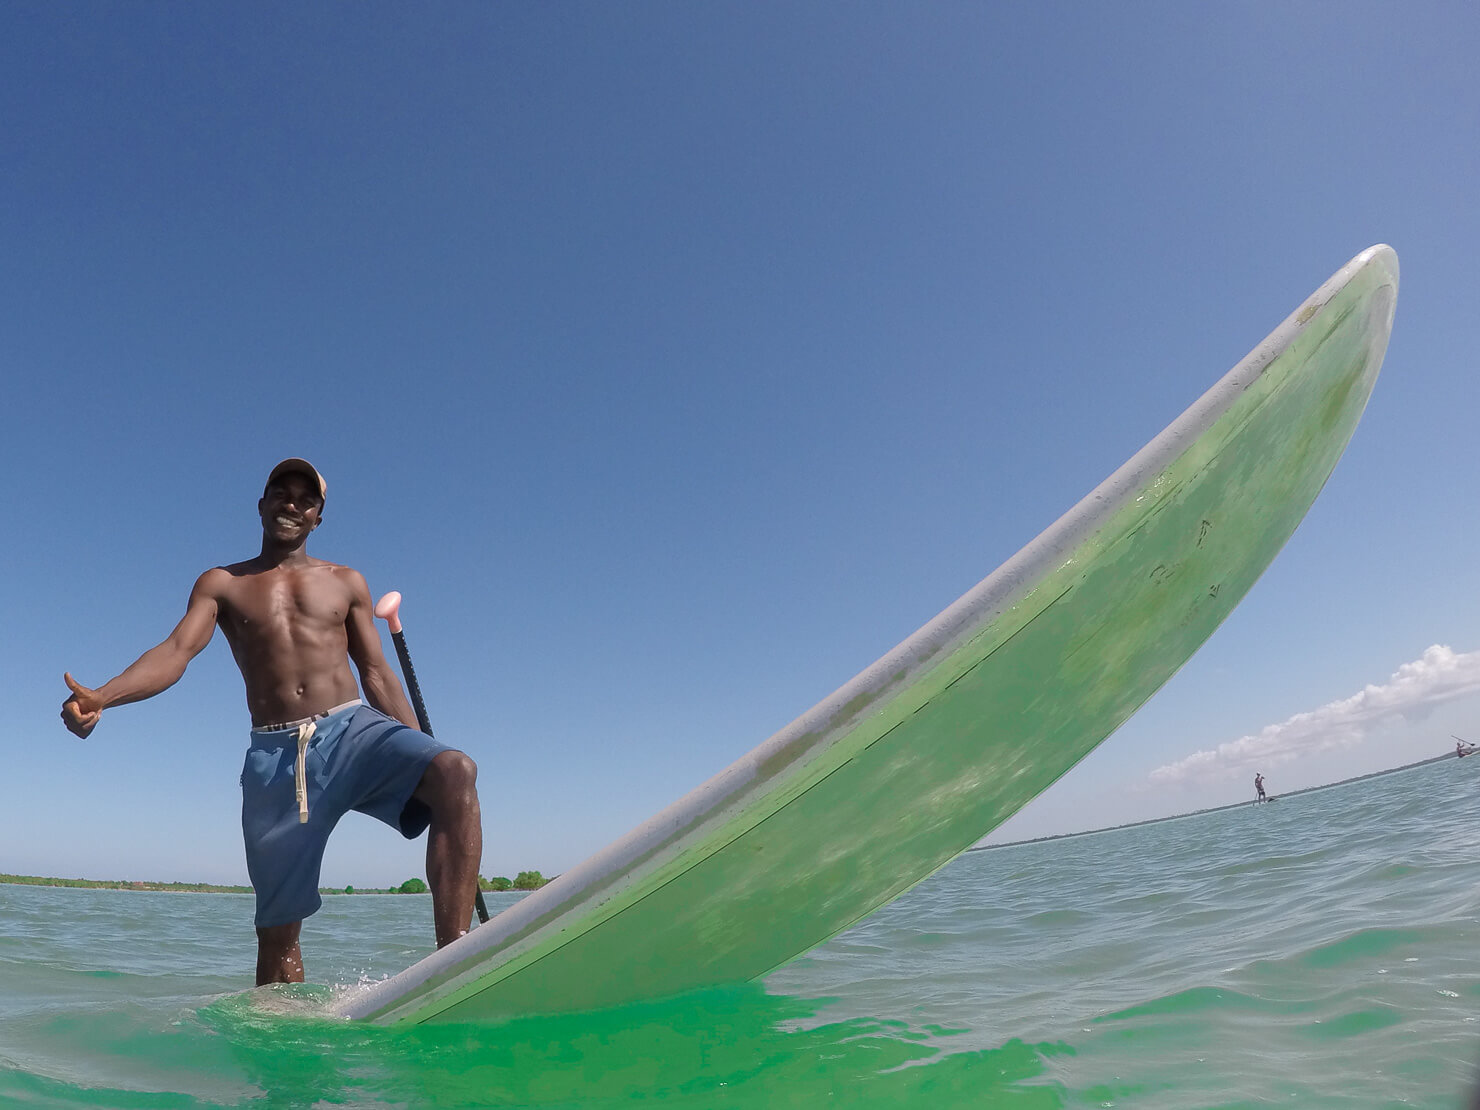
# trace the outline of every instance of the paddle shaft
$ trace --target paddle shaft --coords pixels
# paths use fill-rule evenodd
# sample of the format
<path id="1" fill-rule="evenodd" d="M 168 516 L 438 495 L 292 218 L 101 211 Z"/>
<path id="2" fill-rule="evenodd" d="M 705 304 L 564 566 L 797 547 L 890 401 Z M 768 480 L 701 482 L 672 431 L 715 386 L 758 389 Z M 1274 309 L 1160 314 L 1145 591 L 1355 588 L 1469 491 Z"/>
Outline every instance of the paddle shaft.
<path id="1" fill-rule="evenodd" d="M 430 723 L 424 701 L 406 643 L 403 630 L 392 631 L 392 639 L 420 730 L 430 736 L 434 735 Z"/>
<path id="2" fill-rule="evenodd" d="M 423 699 L 406 643 L 403 628 L 392 631 L 392 638 L 420 730 L 429 736 L 433 734 Z M 475 891 L 475 907 L 480 923 L 486 923 L 490 917 L 481 889 Z"/>

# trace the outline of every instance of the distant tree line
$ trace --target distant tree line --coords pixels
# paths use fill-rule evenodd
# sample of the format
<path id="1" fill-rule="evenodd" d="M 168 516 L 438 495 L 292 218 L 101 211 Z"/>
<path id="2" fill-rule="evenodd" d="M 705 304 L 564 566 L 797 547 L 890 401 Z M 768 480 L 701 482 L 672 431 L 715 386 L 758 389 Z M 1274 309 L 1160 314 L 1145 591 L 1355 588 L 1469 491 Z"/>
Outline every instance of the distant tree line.
<path id="1" fill-rule="evenodd" d="M 125 880 L 103 880 L 69 879 L 8 874 L 0 874 L 0 883 L 23 885 L 92 889 L 208 893 L 252 893 L 252 887 L 214 884 L 172 882 L 166 883 Z"/>
<path id="2" fill-rule="evenodd" d="M 493 892 L 515 890 L 526 891 L 538 889 L 550 881 L 538 871 L 520 871 L 512 881 L 502 875 L 489 878 L 479 877 L 480 890 Z"/>
<path id="3" fill-rule="evenodd" d="M 538 889 L 549 881 L 538 871 L 522 871 L 512 880 L 504 876 L 495 876 L 491 878 L 478 876 L 479 890 L 486 892 L 527 891 Z M 419 877 L 412 877 L 389 892 L 401 894 L 422 894 L 430 892 L 427 883 Z M 354 893 L 353 888 L 346 888 L 344 893 Z"/>
<path id="4" fill-rule="evenodd" d="M 0 884 L 9 884 L 115 890 L 251 894 L 253 889 L 248 886 L 173 882 L 167 883 L 126 880 L 98 880 L 53 878 L 0 873 Z M 483 891 L 528 891 L 540 888 L 549 881 L 538 871 L 521 871 L 512 881 L 505 876 L 479 877 L 479 888 Z M 430 892 L 425 879 L 414 877 L 397 886 L 390 888 L 357 888 L 351 885 L 342 888 L 320 888 L 320 894 L 422 894 Z"/>

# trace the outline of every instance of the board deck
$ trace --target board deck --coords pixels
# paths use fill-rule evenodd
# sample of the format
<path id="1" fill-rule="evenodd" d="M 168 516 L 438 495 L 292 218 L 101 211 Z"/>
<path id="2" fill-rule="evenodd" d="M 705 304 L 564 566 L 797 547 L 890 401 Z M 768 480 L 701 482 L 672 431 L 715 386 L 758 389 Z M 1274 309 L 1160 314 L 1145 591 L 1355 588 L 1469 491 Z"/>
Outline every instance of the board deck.
<path id="1" fill-rule="evenodd" d="M 525 1014 L 599 1008 L 759 977 L 853 924 L 945 865 L 1039 794 L 1114 731 L 1182 665 L 1228 615 L 1289 538 L 1328 478 L 1364 410 L 1386 350 L 1399 285 L 1396 254 L 1381 244 L 1356 256 L 1171 425 L 1046 531 L 906 641 L 760 746 L 609 847 L 453 943 L 392 978 L 344 993 L 333 1009 L 342 1016 L 379 1022 L 498 1021 Z"/>

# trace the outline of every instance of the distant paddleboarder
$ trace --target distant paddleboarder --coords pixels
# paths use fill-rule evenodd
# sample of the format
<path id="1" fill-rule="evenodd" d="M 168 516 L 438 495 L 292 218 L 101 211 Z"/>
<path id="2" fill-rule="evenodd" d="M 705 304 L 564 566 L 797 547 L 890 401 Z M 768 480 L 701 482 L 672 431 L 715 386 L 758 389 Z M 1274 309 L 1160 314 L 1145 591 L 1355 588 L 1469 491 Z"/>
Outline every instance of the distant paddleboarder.
<path id="1" fill-rule="evenodd" d="M 1256 773 L 1254 780 L 1254 784 L 1256 792 L 1256 802 L 1263 802 L 1267 800 L 1262 773 Z"/>
<path id="2" fill-rule="evenodd" d="M 174 684 L 220 626 L 244 679 L 252 726 L 243 774 L 243 824 L 248 870 L 256 894 L 257 984 L 304 981 L 299 937 L 302 920 L 318 910 L 320 869 L 327 838 L 341 816 L 351 810 L 369 814 L 414 839 L 428 828 L 427 869 L 439 949 L 467 931 L 473 910 L 482 843 L 474 760 L 421 732 L 399 679 L 383 657 L 367 585 L 360 572 L 308 556 L 307 537 L 322 523 L 326 483 L 310 462 L 292 457 L 272 468 L 258 506 L 263 532 L 260 554 L 251 560 L 208 570 L 194 584 L 184 617 L 167 639 L 101 687 L 91 690 L 65 674 L 71 693 L 61 708 L 67 729 L 86 739 L 106 708 L 150 698 Z"/>

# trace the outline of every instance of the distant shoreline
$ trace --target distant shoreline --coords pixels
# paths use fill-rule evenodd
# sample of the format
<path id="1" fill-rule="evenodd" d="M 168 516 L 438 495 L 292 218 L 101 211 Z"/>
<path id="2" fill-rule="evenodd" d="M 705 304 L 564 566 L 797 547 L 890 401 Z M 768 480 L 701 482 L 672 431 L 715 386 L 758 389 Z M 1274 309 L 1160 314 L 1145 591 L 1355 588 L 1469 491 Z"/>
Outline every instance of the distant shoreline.
<path id="1" fill-rule="evenodd" d="M 75 879 L 0 873 L 0 884 L 63 888 L 96 889 L 135 892 L 203 893 L 252 895 L 255 891 L 249 886 L 202 883 Z M 319 887 L 320 895 L 412 895 L 430 893 L 424 881 L 413 878 L 399 887 L 387 888 L 358 887 L 351 885 L 341 888 Z M 522 872 L 513 882 L 501 877 L 492 881 L 480 877 L 480 890 L 487 892 L 513 891 L 522 892 L 539 888 L 549 882 L 538 872 Z"/>
<path id="2" fill-rule="evenodd" d="M 176 882 L 154 882 L 123 880 L 66 879 L 53 877 L 18 875 L 0 873 L 0 884 L 126 891 L 191 893 L 252 894 L 253 888 L 248 886 Z M 400 894 L 390 888 L 320 888 L 320 895 L 343 894 Z"/>
<path id="3" fill-rule="evenodd" d="M 1254 798 L 1244 801 L 1193 811 L 1100 828 L 1000 843 L 975 846 L 966 850 L 967 853 L 987 851 L 1094 835 L 1210 814 L 1258 804 Z M 1289 791 L 1278 795 L 1270 794 L 1268 800 L 1297 796 L 1397 773 L 1456 757 L 1454 751 L 1410 763 L 1333 782 Z"/>

